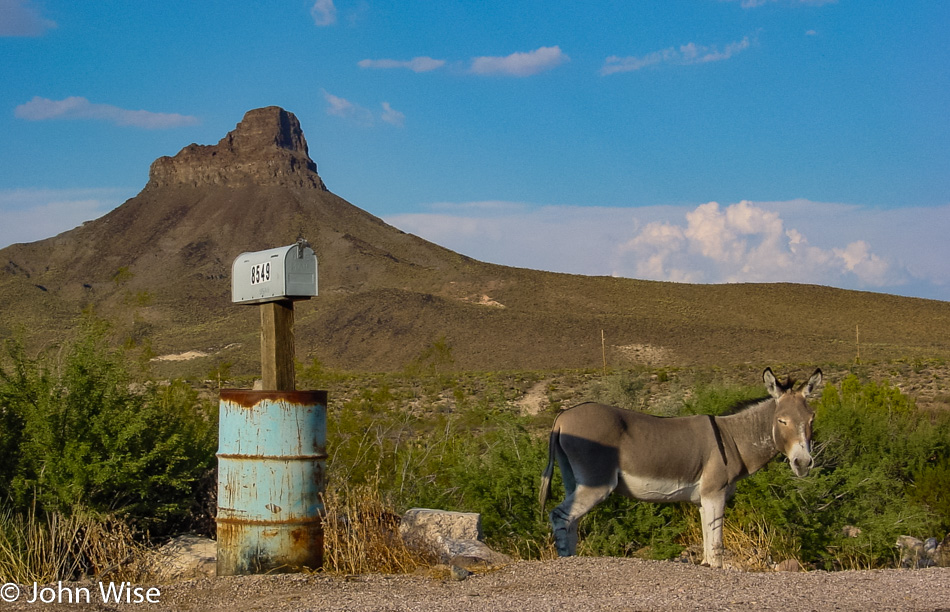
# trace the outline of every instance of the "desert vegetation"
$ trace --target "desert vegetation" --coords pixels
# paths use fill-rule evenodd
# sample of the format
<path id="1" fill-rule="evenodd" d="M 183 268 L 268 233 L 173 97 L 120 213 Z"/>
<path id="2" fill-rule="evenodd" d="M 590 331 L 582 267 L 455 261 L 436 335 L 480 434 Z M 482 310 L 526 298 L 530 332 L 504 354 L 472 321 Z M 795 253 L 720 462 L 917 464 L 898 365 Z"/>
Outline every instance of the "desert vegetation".
<path id="1" fill-rule="evenodd" d="M 213 463 L 217 437 L 216 406 L 199 398 L 196 389 L 184 382 L 137 381 L 131 374 L 129 355 L 108 345 L 106 324 L 89 315 L 82 320 L 76 339 L 31 358 L 18 341 L 7 341 L 5 358 L 0 364 L 0 532 L 0 573 L 12 581 L 68 579 L 81 573 L 100 574 L 128 561 L 144 542 L 207 524 L 204 486 Z"/>
<path id="2" fill-rule="evenodd" d="M 602 375 L 597 372 L 561 373 L 562 386 L 550 383 L 548 408 L 536 415 L 521 414 L 515 401 L 541 378 L 539 373 L 521 373 L 442 376 L 377 383 L 343 401 L 330 423 L 331 471 L 335 483 L 373 484 L 394 509 L 418 506 L 480 512 L 489 544 L 504 552 L 529 559 L 552 554 L 547 523 L 535 502 L 539 476 L 547 455 L 547 433 L 557 410 L 583 396 L 661 414 L 719 414 L 740 401 L 764 396 L 760 387 L 729 384 L 691 372 L 658 372 L 646 369 Z M 887 382 L 869 381 L 844 369 L 839 383 L 827 384 L 812 404 L 817 412 L 815 439 L 816 467 L 808 478 L 799 479 L 778 459 L 741 484 L 726 513 L 726 542 L 738 564 L 761 570 L 780 560 L 796 559 L 809 568 L 838 569 L 892 567 L 899 561 L 894 544 L 901 533 L 923 538 L 949 532 L 950 518 L 943 493 L 950 484 L 950 413 L 919 410 L 912 399 Z M 690 553 L 701 540 L 698 511 L 688 504 L 648 504 L 614 495 L 582 521 L 580 554 L 671 558 Z M 659 380 L 664 394 L 650 397 Z"/>
<path id="3" fill-rule="evenodd" d="M 412 506 L 479 512 L 488 544 L 517 558 L 546 558 L 554 555 L 546 519 L 536 504 L 540 473 L 547 458 L 547 433 L 558 409 L 588 398 L 662 415 L 722 413 L 741 400 L 764 396 L 756 369 L 743 366 L 734 370 L 657 368 L 544 372 L 456 372 L 450 344 L 440 337 L 402 372 L 370 375 L 331 371 L 314 359 L 298 368 L 298 387 L 329 389 L 326 572 L 409 571 L 428 561 L 403 550 L 390 535 L 397 516 Z M 251 380 L 229 380 L 226 364 L 216 365 L 214 380 L 154 380 L 134 348 L 112 349 L 103 323 L 87 316 L 73 341 L 29 356 L 20 343 L 8 340 L 0 366 L 0 575 L 6 581 L 47 581 L 122 570 L 147 546 L 183 531 L 212 534 L 218 385 L 250 386 Z M 799 479 L 779 460 L 742 482 L 726 513 L 725 542 L 739 565 L 759 570 L 784 559 L 796 559 L 807 567 L 826 569 L 893 567 L 899 560 L 894 545 L 898 535 L 943 536 L 950 528 L 950 410 L 921 408 L 885 376 L 870 376 L 868 366 L 821 367 L 834 374 L 814 399 L 816 466 L 808 478 Z M 580 554 L 666 558 L 688 557 L 701 538 L 697 511 L 689 505 L 640 503 L 614 496 L 583 520 Z M 529 391 L 543 393 L 540 411 L 525 411 L 519 403 Z M 883 371 L 923 370 L 926 362 L 884 364 Z"/>

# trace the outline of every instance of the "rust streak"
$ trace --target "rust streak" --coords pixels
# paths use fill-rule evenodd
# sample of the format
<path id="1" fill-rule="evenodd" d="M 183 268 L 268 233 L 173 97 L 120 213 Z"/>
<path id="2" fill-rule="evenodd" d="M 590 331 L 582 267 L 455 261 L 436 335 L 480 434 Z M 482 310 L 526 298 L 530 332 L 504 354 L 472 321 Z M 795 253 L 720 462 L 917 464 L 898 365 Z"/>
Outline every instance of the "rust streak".
<path id="1" fill-rule="evenodd" d="M 274 520 L 263 520 L 259 519 L 253 520 L 240 518 L 224 517 L 217 517 L 216 521 L 219 525 L 223 524 L 232 526 L 238 528 L 242 526 L 261 526 L 284 525 L 317 525 L 318 527 L 322 525 L 322 516 L 315 517 L 303 517 L 294 519 Z"/>
<path id="2" fill-rule="evenodd" d="M 215 457 L 219 458 L 239 460 L 270 461 L 303 460 L 313 460 L 328 459 L 327 453 L 298 455 L 282 455 L 246 454 L 222 453 L 217 453 Z"/>
<path id="3" fill-rule="evenodd" d="M 220 394 L 220 399 L 237 405 L 243 408 L 250 409 L 261 402 L 267 400 L 303 405 L 317 405 L 326 406 L 327 400 L 327 391 L 322 390 L 314 391 L 286 391 L 231 389 L 221 389 Z"/>

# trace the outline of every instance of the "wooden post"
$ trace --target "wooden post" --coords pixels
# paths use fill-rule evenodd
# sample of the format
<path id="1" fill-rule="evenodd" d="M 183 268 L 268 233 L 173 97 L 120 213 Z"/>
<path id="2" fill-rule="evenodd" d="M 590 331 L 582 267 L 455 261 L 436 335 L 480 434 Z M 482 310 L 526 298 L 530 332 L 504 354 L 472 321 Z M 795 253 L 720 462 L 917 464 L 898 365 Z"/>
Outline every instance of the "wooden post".
<path id="1" fill-rule="evenodd" d="M 601 333 L 602 339 L 602 345 L 603 367 L 604 374 L 606 377 L 607 371 L 606 348 L 605 341 L 605 333 L 603 328 Z"/>
<path id="2" fill-rule="evenodd" d="M 857 352 L 856 357 L 856 363 L 860 363 L 860 343 L 859 326 L 860 325 L 856 324 L 856 348 Z"/>
<path id="3" fill-rule="evenodd" d="M 289 300 L 261 303 L 261 344 L 262 390 L 295 391 L 295 384 L 294 360 L 295 354 L 293 328 L 294 313 L 293 302 Z"/>

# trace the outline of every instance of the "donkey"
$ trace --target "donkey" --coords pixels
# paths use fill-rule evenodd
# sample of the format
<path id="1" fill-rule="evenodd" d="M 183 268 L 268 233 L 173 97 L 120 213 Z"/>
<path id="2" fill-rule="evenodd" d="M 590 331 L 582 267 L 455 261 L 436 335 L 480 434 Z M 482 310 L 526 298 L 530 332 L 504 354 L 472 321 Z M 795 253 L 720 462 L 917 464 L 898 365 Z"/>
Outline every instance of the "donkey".
<path id="1" fill-rule="evenodd" d="M 549 460 L 542 476 L 539 500 L 543 511 L 548 498 L 555 457 L 560 468 L 566 497 L 549 515 L 559 556 L 573 556 L 576 552 L 579 519 L 616 490 L 629 497 L 650 502 L 691 502 L 699 506 L 703 533 L 704 565 L 722 568 L 722 532 L 725 504 L 734 495 L 737 481 L 759 470 L 780 452 L 785 454 L 796 477 L 806 476 L 812 466 L 811 441 L 814 413 L 805 400 L 823 378 L 819 368 L 798 391 L 790 378 L 782 385 L 768 367 L 762 374 L 769 396 L 727 416 L 700 415 L 664 418 L 595 403 L 584 403 L 563 411 L 555 420 L 549 440 Z"/>

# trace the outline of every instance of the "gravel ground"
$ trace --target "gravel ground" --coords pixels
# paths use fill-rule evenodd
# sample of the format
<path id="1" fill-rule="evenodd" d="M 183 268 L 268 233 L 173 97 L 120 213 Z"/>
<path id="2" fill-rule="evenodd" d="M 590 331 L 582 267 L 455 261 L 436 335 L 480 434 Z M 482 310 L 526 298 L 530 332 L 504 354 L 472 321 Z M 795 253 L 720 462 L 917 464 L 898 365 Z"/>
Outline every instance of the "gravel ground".
<path id="1" fill-rule="evenodd" d="M 21 599 L 14 603 L 0 603 L 0 610 L 125 610 L 228 612 L 235 610 L 262 610 L 268 612 L 333 610 L 362 611 L 393 611 L 422 610 L 426 612 L 484 610 L 548 611 L 625 610 L 863 610 L 950 610 L 950 568 L 835 572 L 779 573 L 754 573 L 715 569 L 680 563 L 631 559 L 574 557 L 549 561 L 524 561 L 456 581 L 449 577 L 361 575 L 355 576 L 297 575 L 248 576 L 195 580 L 156 587 L 158 603 L 102 603 L 97 584 L 70 583 L 63 588 L 88 587 L 92 603 L 79 605 L 28 603 L 33 587 L 21 587 Z M 56 585 L 46 593 L 48 599 L 55 591 Z"/>

